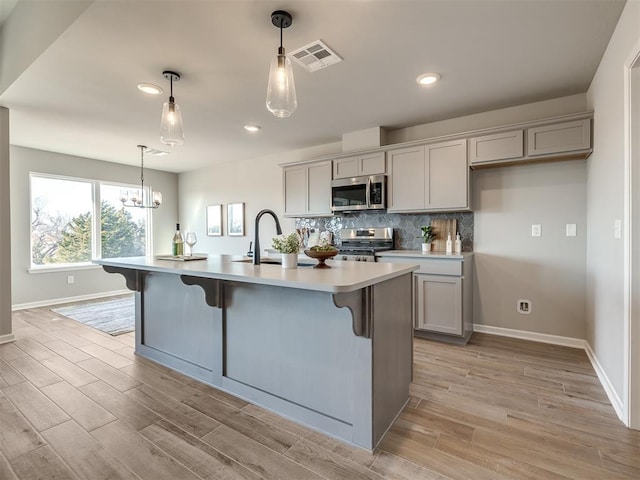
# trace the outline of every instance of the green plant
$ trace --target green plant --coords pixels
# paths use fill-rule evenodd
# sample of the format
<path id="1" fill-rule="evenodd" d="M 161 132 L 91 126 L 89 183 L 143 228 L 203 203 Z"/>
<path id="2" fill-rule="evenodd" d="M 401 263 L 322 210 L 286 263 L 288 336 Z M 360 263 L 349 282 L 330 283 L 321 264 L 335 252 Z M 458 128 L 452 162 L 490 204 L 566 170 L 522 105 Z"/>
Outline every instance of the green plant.
<path id="1" fill-rule="evenodd" d="M 300 248 L 300 238 L 296 232 L 285 235 L 280 236 L 272 238 L 272 247 L 281 253 L 285 254 L 298 253 Z"/>
<path id="2" fill-rule="evenodd" d="M 422 226 L 421 229 L 421 234 L 422 242 L 425 243 L 431 243 L 436 237 L 436 235 L 431 226 Z"/>

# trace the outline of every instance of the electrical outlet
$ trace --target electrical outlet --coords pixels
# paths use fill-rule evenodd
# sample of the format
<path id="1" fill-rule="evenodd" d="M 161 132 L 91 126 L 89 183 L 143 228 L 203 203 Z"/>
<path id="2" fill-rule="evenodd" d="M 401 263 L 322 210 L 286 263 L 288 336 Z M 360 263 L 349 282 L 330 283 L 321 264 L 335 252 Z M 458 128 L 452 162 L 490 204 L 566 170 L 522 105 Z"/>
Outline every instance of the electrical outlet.
<path id="1" fill-rule="evenodd" d="M 576 224 L 566 224 L 566 236 L 569 237 L 575 237 L 577 234 Z"/>
<path id="2" fill-rule="evenodd" d="M 517 301 L 517 312 L 523 314 L 529 314 L 531 313 L 532 305 L 530 300 L 522 299 L 521 299 Z"/>
<path id="3" fill-rule="evenodd" d="M 68 275 L 67 278 L 67 284 L 73 284 L 75 283 L 75 279 L 73 275 Z"/>
<path id="4" fill-rule="evenodd" d="M 540 237 L 541 235 L 541 225 L 539 224 L 533 224 L 531 228 L 531 236 L 534 237 Z"/>

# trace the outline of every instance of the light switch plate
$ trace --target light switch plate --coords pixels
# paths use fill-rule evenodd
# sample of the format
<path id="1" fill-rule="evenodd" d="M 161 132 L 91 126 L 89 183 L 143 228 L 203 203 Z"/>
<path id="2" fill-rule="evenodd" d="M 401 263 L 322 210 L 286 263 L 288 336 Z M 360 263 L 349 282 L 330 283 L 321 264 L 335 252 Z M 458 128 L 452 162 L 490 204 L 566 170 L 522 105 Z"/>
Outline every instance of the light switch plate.
<path id="1" fill-rule="evenodd" d="M 574 237 L 577 235 L 577 231 L 576 224 L 566 224 L 566 236 L 569 237 Z"/>
<path id="2" fill-rule="evenodd" d="M 614 221 L 614 238 L 617 239 L 621 239 L 622 237 L 622 224 L 621 220 L 617 219 L 615 220 Z"/>
<path id="3" fill-rule="evenodd" d="M 531 228 L 531 236 L 534 237 L 540 237 L 541 235 L 541 225 L 539 224 L 533 224 Z"/>

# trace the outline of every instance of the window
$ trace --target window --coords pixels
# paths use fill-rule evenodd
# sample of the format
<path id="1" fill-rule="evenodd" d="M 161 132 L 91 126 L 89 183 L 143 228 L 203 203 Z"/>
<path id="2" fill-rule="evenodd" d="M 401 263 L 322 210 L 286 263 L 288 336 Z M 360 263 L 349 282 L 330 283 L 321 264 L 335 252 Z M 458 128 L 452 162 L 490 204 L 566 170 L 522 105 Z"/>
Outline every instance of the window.
<path id="1" fill-rule="evenodd" d="M 149 209 L 124 208 L 120 200 L 120 190 L 131 188 L 131 185 L 110 184 L 97 181 L 32 174 L 30 176 L 31 182 L 31 262 L 32 268 L 71 266 L 87 264 L 94 258 L 122 257 L 143 255 L 147 254 L 148 237 Z"/>

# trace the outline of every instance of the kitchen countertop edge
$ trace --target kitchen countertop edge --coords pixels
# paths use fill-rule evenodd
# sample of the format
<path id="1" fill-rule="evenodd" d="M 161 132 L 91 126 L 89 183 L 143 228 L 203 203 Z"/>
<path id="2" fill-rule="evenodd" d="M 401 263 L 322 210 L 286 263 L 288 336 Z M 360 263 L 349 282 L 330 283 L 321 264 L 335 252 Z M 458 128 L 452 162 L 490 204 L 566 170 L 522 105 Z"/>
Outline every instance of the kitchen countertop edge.
<path id="1" fill-rule="evenodd" d="M 417 270 L 420 265 L 383 263 L 328 261 L 332 269 L 315 269 L 311 267 L 301 267 L 293 269 L 283 269 L 280 265 L 266 264 L 255 266 L 249 262 L 242 262 L 247 258 L 240 255 L 210 255 L 206 260 L 184 261 L 159 260 L 153 257 L 137 257 L 98 259 L 92 262 L 99 265 L 144 271 L 176 274 L 225 280 L 335 293 L 344 293 L 358 290 Z"/>

